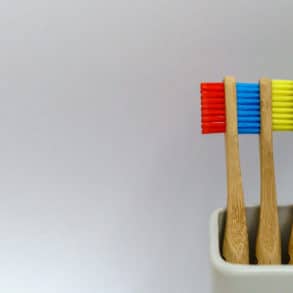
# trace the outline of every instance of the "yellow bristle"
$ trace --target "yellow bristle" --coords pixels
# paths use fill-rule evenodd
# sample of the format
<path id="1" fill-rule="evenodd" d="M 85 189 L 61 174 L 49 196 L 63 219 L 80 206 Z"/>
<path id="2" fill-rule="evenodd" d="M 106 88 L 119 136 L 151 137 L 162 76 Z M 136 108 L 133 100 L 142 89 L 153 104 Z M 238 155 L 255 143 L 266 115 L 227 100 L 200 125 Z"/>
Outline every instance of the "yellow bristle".
<path id="1" fill-rule="evenodd" d="M 293 108 L 273 108 L 273 112 L 271 113 L 276 114 L 284 114 L 293 113 Z"/>
<path id="2" fill-rule="evenodd" d="M 293 125 L 282 125 L 276 124 L 278 125 L 273 125 L 273 131 L 293 131 Z"/>
<path id="3" fill-rule="evenodd" d="M 287 119 L 272 119 L 273 126 L 274 125 L 293 125 L 293 120 Z"/>
<path id="4" fill-rule="evenodd" d="M 288 102 L 278 101 L 274 101 L 273 99 L 272 105 L 273 109 L 276 108 L 293 108 L 293 102 Z"/>
<path id="5" fill-rule="evenodd" d="M 293 131 L 293 80 L 272 80 L 272 118 L 273 130 L 278 131 Z"/>
<path id="6" fill-rule="evenodd" d="M 273 113 L 272 115 L 272 119 L 292 119 L 293 122 L 293 113 Z"/>
<path id="7" fill-rule="evenodd" d="M 291 90 L 277 89 L 273 89 L 272 92 L 273 95 L 276 96 L 291 96 L 293 95 L 293 91 Z"/>
<path id="8" fill-rule="evenodd" d="M 292 96 L 286 95 L 274 94 L 273 92 L 273 96 L 272 101 L 275 102 L 293 102 L 293 90 L 292 92 Z"/>
<path id="9" fill-rule="evenodd" d="M 285 89 L 286 87 L 290 90 L 292 87 L 293 89 L 293 80 L 272 80 L 272 89 L 273 91 L 282 88 L 280 89 Z"/>

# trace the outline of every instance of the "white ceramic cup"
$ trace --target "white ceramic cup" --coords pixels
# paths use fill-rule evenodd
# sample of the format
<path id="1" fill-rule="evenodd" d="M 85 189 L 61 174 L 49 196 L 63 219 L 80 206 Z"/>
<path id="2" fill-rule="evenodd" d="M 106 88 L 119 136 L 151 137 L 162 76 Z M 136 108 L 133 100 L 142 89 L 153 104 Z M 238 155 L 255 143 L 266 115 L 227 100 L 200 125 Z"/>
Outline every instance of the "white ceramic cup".
<path id="1" fill-rule="evenodd" d="M 212 272 L 212 293 L 219 293 L 293 293 L 293 265 L 240 265 L 227 263 L 221 256 L 221 247 L 225 217 L 225 210 L 219 209 L 212 214 L 210 222 L 210 257 Z M 279 207 L 279 215 L 282 239 L 282 258 L 284 263 L 288 263 L 289 258 L 287 254 L 288 242 L 293 216 L 293 206 Z M 252 261 L 255 254 L 255 240 L 258 223 L 259 211 L 259 207 L 251 207 L 247 209 L 247 219 L 250 244 L 250 254 Z"/>

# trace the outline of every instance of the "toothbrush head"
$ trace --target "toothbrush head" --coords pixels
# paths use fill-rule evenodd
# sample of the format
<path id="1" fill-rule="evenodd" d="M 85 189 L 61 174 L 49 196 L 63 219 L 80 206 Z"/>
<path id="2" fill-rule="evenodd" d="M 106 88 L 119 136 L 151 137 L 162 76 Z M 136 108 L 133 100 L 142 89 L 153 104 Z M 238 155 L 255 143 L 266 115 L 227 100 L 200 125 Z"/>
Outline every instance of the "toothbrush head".
<path id="1" fill-rule="evenodd" d="M 260 133 L 260 88 L 258 83 L 236 83 L 237 97 L 237 107 L 238 129 L 238 134 L 256 134 Z"/>
<path id="2" fill-rule="evenodd" d="M 272 127 L 274 131 L 293 131 L 293 80 L 272 80 Z"/>
<path id="3" fill-rule="evenodd" d="M 224 83 L 222 82 L 216 83 L 212 83 L 201 83 L 201 128 L 203 134 L 216 133 L 224 133 L 226 129 L 225 104 L 225 98 Z"/>

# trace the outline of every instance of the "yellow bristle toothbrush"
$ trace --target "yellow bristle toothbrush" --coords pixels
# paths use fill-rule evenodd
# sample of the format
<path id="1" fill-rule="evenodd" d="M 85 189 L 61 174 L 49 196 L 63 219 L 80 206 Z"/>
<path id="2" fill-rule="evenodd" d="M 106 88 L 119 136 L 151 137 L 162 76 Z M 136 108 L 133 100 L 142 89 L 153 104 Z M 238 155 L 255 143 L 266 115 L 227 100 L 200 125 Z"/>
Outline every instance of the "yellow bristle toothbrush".
<path id="1" fill-rule="evenodd" d="M 224 79 L 225 99 L 226 125 L 225 139 L 226 157 L 227 179 L 227 209 L 226 220 L 223 243 L 223 257 L 229 262 L 239 264 L 249 264 L 249 251 L 248 236 L 246 218 L 246 213 L 242 183 L 240 164 L 238 135 L 237 122 L 237 110 L 236 83 L 234 77 L 227 77 Z"/>
<path id="2" fill-rule="evenodd" d="M 256 246 L 256 257 L 259 264 L 281 264 L 281 242 L 278 212 L 276 190 L 274 167 L 272 134 L 272 128 L 277 129 L 281 124 L 282 128 L 289 126 L 288 125 L 280 123 L 279 119 L 285 112 L 278 113 L 278 106 L 284 101 L 278 100 L 278 96 L 275 95 L 276 91 L 275 82 L 268 79 L 264 78 L 260 80 L 260 102 L 261 128 L 259 137 L 260 141 L 260 160 L 261 182 L 261 192 L 260 215 Z M 274 111 L 277 111 L 278 115 L 278 119 L 275 119 Z M 279 122 L 276 124 L 273 122 Z"/>
<path id="3" fill-rule="evenodd" d="M 280 131 L 288 131 L 293 130 L 293 80 L 273 80 L 272 84 L 273 102 L 273 129 Z M 293 225 L 291 229 L 291 234 L 288 247 L 288 254 L 290 258 L 289 264 L 293 264 Z"/>

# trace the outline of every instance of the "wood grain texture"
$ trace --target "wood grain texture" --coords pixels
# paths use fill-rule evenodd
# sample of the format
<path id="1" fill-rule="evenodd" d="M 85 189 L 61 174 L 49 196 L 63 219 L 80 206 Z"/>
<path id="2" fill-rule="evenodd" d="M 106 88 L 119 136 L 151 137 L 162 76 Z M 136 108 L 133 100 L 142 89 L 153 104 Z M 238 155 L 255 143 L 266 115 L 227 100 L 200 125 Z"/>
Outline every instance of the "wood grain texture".
<path id="1" fill-rule="evenodd" d="M 240 164 L 237 120 L 236 83 L 234 77 L 227 77 L 224 79 L 225 89 L 226 126 L 225 140 L 226 154 L 227 182 L 227 209 L 226 220 L 223 243 L 223 255 L 227 262 L 238 264 L 249 264 L 249 251 L 248 236 L 246 218 L 246 212 L 244 200 Z"/>
<path id="2" fill-rule="evenodd" d="M 288 247 L 288 254 L 290 258 L 289 263 L 291 265 L 293 265 L 293 224 L 291 227 L 291 231 Z"/>
<path id="3" fill-rule="evenodd" d="M 256 243 L 256 257 L 259 264 L 281 264 L 281 242 L 279 222 L 275 179 L 272 134 L 272 85 L 271 80 L 264 78 L 260 80 L 260 92 L 261 114 L 261 129 L 259 137 L 260 157 L 261 192 L 260 215 L 258 231 Z"/>

